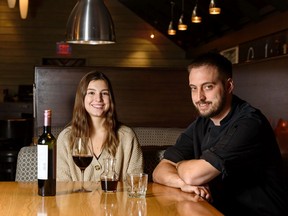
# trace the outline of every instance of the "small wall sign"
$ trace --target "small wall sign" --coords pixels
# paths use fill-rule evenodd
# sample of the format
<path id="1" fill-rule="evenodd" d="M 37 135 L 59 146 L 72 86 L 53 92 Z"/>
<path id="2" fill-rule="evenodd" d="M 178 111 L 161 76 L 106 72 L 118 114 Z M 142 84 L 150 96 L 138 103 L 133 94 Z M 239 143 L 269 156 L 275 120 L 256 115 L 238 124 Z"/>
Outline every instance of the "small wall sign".
<path id="1" fill-rule="evenodd" d="M 72 48 L 70 44 L 63 42 L 57 42 L 56 45 L 56 54 L 59 55 L 71 55 L 72 53 Z"/>

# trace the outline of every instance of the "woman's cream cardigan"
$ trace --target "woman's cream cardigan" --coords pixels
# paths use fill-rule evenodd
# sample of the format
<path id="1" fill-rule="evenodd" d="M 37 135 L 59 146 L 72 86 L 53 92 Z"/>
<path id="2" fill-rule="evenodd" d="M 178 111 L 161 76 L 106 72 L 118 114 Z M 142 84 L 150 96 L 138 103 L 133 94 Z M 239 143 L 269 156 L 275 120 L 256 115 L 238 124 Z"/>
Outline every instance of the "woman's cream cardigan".
<path id="1" fill-rule="evenodd" d="M 133 130 L 126 126 L 122 125 L 118 130 L 119 144 L 115 157 L 116 161 L 115 169 L 119 176 L 119 181 L 124 181 L 127 173 L 136 172 L 143 172 L 143 157 L 141 149 L 135 134 Z M 59 135 L 57 141 L 57 181 L 81 181 L 81 172 L 79 168 L 74 164 L 72 157 L 68 136 L 72 128 L 66 127 Z M 84 175 L 84 181 L 100 181 L 100 174 L 104 171 L 103 166 L 103 159 L 110 156 L 106 150 L 103 150 L 98 160 L 94 155 L 92 162 L 85 170 Z"/>

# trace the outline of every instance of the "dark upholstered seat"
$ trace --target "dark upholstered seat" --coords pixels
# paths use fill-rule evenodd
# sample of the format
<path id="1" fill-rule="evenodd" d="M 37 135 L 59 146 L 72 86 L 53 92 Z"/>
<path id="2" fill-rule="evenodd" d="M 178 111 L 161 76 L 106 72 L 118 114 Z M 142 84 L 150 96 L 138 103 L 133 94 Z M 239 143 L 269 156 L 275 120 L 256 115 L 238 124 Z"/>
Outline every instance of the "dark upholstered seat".
<path id="1" fill-rule="evenodd" d="M 153 171 L 157 165 L 163 157 L 165 150 L 170 146 L 142 146 L 142 149 L 144 161 L 144 173 L 147 173 L 148 175 L 148 181 L 152 182 L 152 175 Z"/>

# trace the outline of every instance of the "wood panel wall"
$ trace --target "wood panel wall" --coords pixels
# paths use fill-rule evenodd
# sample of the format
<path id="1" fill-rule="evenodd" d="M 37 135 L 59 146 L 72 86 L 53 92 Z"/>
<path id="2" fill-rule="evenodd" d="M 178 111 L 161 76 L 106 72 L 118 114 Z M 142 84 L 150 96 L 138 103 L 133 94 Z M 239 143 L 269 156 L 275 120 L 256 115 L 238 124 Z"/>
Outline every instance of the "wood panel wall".
<path id="1" fill-rule="evenodd" d="M 185 128 L 195 119 L 196 115 L 190 96 L 190 89 L 188 83 L 188 73 L 186 69 L 146 68 L 92 67 L 37 67 L 35 70 L 35 117 L 37 121 L 37 127 L 43 126 L 43 110 L 48 109 L 53 109 L 53 126 L 64 126 L 71 121 L 76 89 L 81 77 L 91 70 L 96 70 L 104 72 L 109 78 L 111 82 L 115 96 L 117 112 L 120 121 L 130 126 L 165 127 L 176 127 Z"/>
<path id="2" fill-rule="evenodd" d="M 185 52 L 180 48 L 171 42 L 169 39 L 162 35 L 116 0 L 104 0 L 114 20 L 117 43 L 112 45 L 99 45 L 95 46 L 87 45 L 72 45 L 72 56 L 56 56 L 56 43 L 64 40 L 67 19 L 77 0 L 44 0 L 30 1 L 28 16 L 26 20 L 21 20 L 18 7 L 18 0 L 15 9 L 8 9 L 7 0 L 0 1 L 0 88 L 8 88 L 14 93 L 18 85 L 29 84 L 33 84 L 33 78 L 34 66 L 40 66 L 43 58 L 56 58 L 60 57 L 77 58 L 85 58 L 88 66 L 134 67 L 186 67 L 189 61 L 185 57 Z M 156 37 L 152 40 L 149 36 L 152 31 Z"/>
<path id="3" fill-rule="evenodd" d="M 282 56 L 284 57 L 273 58 L 260 61 L 256 61 L 244 64 L 235 65 L 234 70 L 235 94 L 246 100 L 254 106 L 260 109 L 266 116 L 269 120 L 272 126 L 275 127 L 276 123 L 280 118 L 288 120 L 288 56 Z"/>

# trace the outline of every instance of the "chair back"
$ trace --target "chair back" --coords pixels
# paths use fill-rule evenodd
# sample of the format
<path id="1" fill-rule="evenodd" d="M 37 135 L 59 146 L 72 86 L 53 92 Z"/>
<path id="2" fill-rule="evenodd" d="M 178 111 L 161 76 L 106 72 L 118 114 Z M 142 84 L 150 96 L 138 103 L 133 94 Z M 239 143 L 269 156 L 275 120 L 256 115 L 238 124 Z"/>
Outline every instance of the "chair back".
<path id="1" fill-rule="evenodd" d="M 26 146 L 21 148 L 18 154 L 15 181 L 22 182 L 26 182 L 37 181 L 37 146 Z"/>

